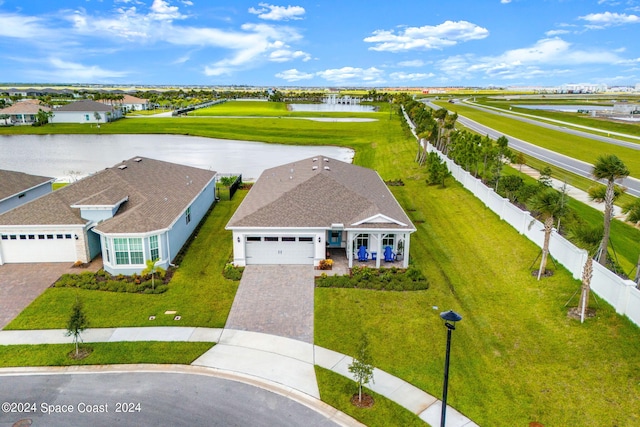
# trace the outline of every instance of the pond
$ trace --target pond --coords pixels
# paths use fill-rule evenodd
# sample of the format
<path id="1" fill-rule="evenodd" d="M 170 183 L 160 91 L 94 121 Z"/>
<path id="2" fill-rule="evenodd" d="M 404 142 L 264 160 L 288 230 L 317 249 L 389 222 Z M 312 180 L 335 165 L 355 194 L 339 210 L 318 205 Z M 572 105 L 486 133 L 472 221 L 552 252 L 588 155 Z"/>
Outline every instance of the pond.
<path id="1" fill-rule="evenodd" d="M 352 149 L 330 146 L 298 146 L 175 135 L 1 135 L 0 140 L 0 169 L 14 170 L 31 174 L 54 177 L 63 181 L 69 180 L 72 176 L 84 176 L 114 165 L 121 161 L 137 156 L 141 156 L 213 170 L 220 173 L 242 173 L 244 181 L 254 181 L 265 169 L 317 155 L 322 155 L 351 163 L 354 154 Z"/>
<path id="2" fill-rule="evenodd" d="M 337 104 L 323 103 L 321 104 L 288 104 L 288 108 L 292 111 L 311 112 L 375 112 L 375 107 L 371 105 L 361 105 Z"/>

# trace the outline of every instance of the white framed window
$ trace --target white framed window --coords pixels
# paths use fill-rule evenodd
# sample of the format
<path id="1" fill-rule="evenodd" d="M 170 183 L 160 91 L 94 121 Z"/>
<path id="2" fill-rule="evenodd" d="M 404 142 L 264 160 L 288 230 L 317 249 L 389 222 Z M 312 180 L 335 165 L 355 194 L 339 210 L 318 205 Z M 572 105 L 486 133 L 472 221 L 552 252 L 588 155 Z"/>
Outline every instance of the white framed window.
<path id="1" fill-rule="evenodd" d="M 356 250 L 362 246 L 365 246 L 367 249 L 369 246 L 369 234 L 361 234 L 357 236 L 355 241 L 356 245 L 355 246 Z"/>
<path id="2" fill-rule="evenodd" d="M 144 264 L 144 256 L 142 242 L 142 238 L 114 238 L 114 244 L 115 260 L 117 265 L 128 265 L 133 264 L 140 265 Z"/>
<path id="3" fill-rule="evenodd" d="M 186 220 L 186 224 L 189 224 L 191 220 L 191 207 L 189 207 L 186 209 L 185 216 Z"/>
<path id="4" fill-rule="evenodd" d="M 159 253 L 158 237 L 159 236 L 155 235 L 149 237 L 150 256 L 152 260 L 158 259 L 160 258 Z"/>
<path id="5" fill-rule="evenodd" d="M 382 240 L 382 247 L 390 246 L 390 247 L 394 248 L 395 239 L 395 235 L 386 235 Z"/>

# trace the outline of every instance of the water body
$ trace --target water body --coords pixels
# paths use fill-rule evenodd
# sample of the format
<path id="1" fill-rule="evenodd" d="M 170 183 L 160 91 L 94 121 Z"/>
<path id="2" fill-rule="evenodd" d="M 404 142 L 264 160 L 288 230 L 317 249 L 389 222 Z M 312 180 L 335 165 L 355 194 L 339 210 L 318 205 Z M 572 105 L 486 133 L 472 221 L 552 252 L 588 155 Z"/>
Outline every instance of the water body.
<path id="1" fill-rule="evenodd" d="M 90 174 L 136 156 L 142 156 L 216 171 L 220 173 L 242 173 L 244 181 L 255 180 L 265 169 L 317 155 L 323 155 L 351 163 L 354 153 L 352 149 L 327 146 L 297 146 L 174 135 L 2 135 L 0 139 L 0 168 L 68 180 L 70 176 L 69 171 L 79 172 L 82 176 Z"/>
<path id="2" fill-rule="evenodd" d="M 520 105 L 516 104 L 514 107 L 529 109 L 540 110 L 545 110 L 565 112 L 578 112 L 578 110 L 587 111 L 594 111 L 611 110 L 614 108 L 611 106 L 585 105 L 534 105 L 524 104 Z"/>
<path id="3" fill-rule="evenodd" d="M 325 103 L 321 104 L 288 104 L 288 108 L 292 111 L 311 112 L 375 112 L 375 107 L 371 105 L 360 105 L 338 104 L 330 104 Z"/>

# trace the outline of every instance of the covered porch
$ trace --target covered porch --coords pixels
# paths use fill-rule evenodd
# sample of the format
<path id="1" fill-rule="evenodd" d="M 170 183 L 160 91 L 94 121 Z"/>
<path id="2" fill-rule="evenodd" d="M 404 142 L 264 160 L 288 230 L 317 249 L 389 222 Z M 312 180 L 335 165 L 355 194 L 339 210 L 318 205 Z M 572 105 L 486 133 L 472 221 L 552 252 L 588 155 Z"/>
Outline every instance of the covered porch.
<path id="1" fill-rule="evenodd" d="M 334 267 L 337 259 L 345 259 L 349 270 L 355 265 L 369 266 L 373 268 L 390 267 L 407 268 L 410 238 L 410 232 L 399 232 L 395 230 L 360 230 L 356 231 L 350 230 L 329 230 L 327 234 L 327 256 L 334 259 Z"/>

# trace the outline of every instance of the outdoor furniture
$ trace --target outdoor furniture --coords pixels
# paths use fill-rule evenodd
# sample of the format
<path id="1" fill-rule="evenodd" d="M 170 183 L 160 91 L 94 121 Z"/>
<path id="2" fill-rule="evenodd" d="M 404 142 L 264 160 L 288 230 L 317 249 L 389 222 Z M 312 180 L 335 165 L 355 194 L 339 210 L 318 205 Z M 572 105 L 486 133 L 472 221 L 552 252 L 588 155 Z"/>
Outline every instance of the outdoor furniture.
<path id="1" fill-rule="evenodd" d="M 392 262 L 396 260 L 396 255 L 397 254 L 393 253 L 391 246 L 386 246 L 384 250 L 384 258 L 385 262 Z"/>
<path id="2" fill-rule="evenodd" d="M 358 251 L 358 261 L 363 262 L 367 261 L 368 259 L 369 254 L 368 253 L 365 246 L 361 245 Z"/>

